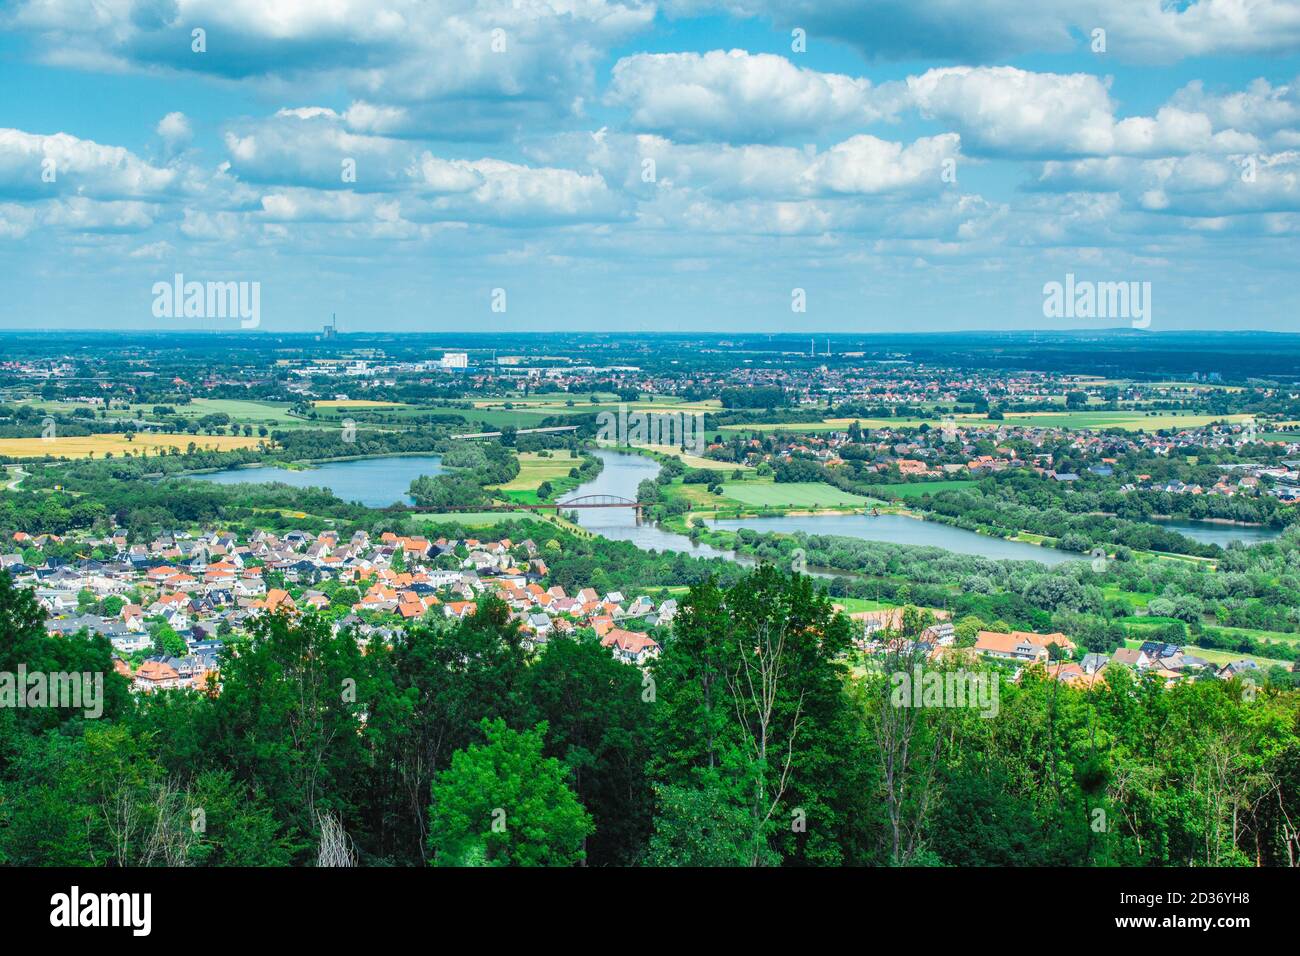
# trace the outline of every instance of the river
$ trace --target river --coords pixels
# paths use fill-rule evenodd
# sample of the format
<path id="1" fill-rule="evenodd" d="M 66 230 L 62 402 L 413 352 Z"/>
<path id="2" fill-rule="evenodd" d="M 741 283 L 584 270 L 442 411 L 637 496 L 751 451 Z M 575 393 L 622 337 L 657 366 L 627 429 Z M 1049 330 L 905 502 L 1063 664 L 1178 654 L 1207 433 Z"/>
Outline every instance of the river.
<path id="1" fill-rule="evenodd" d="M 761 532 L 784 532 L 803 531 L 811 534 L 836 535 L 890 543 L 941 547 L 957 553 L 978 555 L 994 559 L 1031 560 L 1050 565 L 1078 559 L 1078 556 L 1021 542 L 1008 541 L 941 524 L 898 515 L 838 514 L 729 519 L 709 523 L 713 527 L 728 529 L 749 528 Z M 580 525 L 609 538 L 631 541 L 644 549 L 679 551 L 700 556 L 734 558 L 734 554 L 704 545 L 692 545 L 689 539 L 647 523 L 637 526 L 631 509 L 590 509 L 577 512 Z M 605 464 L 600 475 L 564 497 L 569 498 L 592 494 L 614 495 L 634 499 L 639 482 L 656 477 L 660 466 L 646 457 L 609 451 L 595 451 Z"/>
<path id="2" fill-rule="evenodd" d="M 747 527 L 759 532 L 803 532 L 822 535 L 835 535 L 897 544 L 941 547 L 950 551 L 996 559 L 1032 560 L 1051 565 L 1078 558 L 1056 550 L 977 534 L 967 530 L 899 515 L 830 514 L 720 520 L 711 526 L 731 530 Z M 342 499 L 374 507 L 411 502 L 406 492 L 414 477 L 443 473 L 438 455 L 415 455 L 328 462 L 311 469 L 294 471 L 271 467 L 232 469 L 192 476 L 198 479 L 225 484 L 249 482 L 278 482 L 297 487 L 326 487 Z M 630 541 L 640 548 L 749 562 L 745 557 L 704 544 L 649 523 L 637 524 L 632 508 L 578 509 L 579 524 L 609 539 Z M 635 499 L 640 482 L 656 477 L 660 466 L 648 457 L 598 449 L 595 453 L 604 461 L 601 474 L 563 497 L 568 499 L 586 495 L 609 495 Z"/>

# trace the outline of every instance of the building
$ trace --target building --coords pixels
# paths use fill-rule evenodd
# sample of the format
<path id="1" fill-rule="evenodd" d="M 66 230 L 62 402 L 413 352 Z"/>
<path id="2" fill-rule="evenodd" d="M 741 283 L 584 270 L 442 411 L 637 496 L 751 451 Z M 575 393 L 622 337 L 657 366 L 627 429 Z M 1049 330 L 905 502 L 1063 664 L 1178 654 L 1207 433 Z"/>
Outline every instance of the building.
<path id="1" fill-rule="evenodd" d="M 1029 662 L 1046 662 L 1049 657 L 1047 646 L 1028 640 L 1026 635 L 1022 633 L 1003 634 L 998 632 L 980 631 L 974 646 L 977 652 L 991 658 Z"/>

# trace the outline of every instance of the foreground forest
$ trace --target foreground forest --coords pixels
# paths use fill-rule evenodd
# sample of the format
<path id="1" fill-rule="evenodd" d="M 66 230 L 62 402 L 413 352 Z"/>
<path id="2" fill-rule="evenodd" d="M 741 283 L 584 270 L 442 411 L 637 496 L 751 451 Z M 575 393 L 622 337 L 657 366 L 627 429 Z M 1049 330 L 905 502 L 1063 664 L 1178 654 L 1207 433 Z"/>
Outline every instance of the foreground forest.
<path id="1" fill-rule="evenodd" d="M 707 865 L 1297 865 L 1300 861 L 1300 693 L 1212 678 L 1171 688 L 1112 667 L 1106 682 L 1085 693 L 1028 672 L 1018 684 L 1002 678 L 996 717 L 968 707 L 895 707 L 889 676 L 920 664 L 901 651 L 870 666 L 851 666 L 850 625 L 811 579 L 764 566 L 725 589 L 708 579 L 692 588 L 661 656 L 646 672 L 614 661 L 592 636 L 554 640 L 536 655 L 527 653 L 504 605 L 486 599 L 469 619 L 414 626 L 393 647 L 364 647 L 320 618 L 264 617 L 224 661 L 219 695 L 184 690 L 134 697 L 113 670 L 107 640 L 47 637 L 34 599 L 0 573 L 0 670 L 106 672 L 104 715 L 96 720 L 52 709 L 0 709 L 0 862 L 15 865 Z M 925 612 L 908 608 L 900 636 L 914 635 L 927 624 Z"/>

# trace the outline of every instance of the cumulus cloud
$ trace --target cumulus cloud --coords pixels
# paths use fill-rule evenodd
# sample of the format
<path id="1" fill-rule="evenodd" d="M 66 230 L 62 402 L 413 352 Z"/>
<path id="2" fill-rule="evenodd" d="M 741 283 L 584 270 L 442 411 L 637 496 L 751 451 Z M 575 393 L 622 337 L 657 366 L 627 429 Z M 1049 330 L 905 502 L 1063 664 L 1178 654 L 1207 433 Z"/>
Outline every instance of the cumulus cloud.
<path id="1" fill-rule="evenodd" d="M 1199 150 L 1229 151 L 1251 149 L 1258 145 L 1252 136 L 1228 129 L 1215 133 L 1209 116 L 1172 106 L 1161 107 L 1155 116 L 1117 119 L 1107 85 L 1095 75 L 1038 73 L 1011 67 L 952 67 L 935 69 L 906 80 L 912 100 L 924 115 L 957 126 L 971 152 L 1013 156 L 1128 155 L 1178 154 Z"/>
<path id="2" fill-rule="evenodd" d="M 679 143 L 658 135 L 611 134 L 603 130 L 595 134 L 560 137 L 535 149 L 537 156 L 553 162 L 566 157 L 593 165 L 611 182 L 643 199 L 663 189 L 707 194 L 718 199 L 782 200 L 845 196 L 911 195 L 943 189 L 946 161 L 956 162 L 960 155 L 960 140 L 954 133 L 922 138 L 910 143 L 888 141 L 862 133 L 822 150 L 760 144 L 734 145 Z"/>
<path id="3" fill-rule="evenodd" d="M 400 140 L 351 132 L 335 110 L 318 107 L 283 108 L 273 116 L 254 121 L 243 121 L 225 132 L 224 140 L 233 172 L 245 180 L 262 183 L 290 183 L 326 189 L 381 191 L 391 189 L 407 179 L 406 171 L 415 153 L 414 145 Z"/>
<path id="4" fill-rule="evenodd" d="M 348 89 L 368 107 L 369 120 L 385 119 L 389 128 L 364 131 L 409 133 L 454 135 L 453 130 L 492 139 L 530 119 L 570 116 L 577 99 L 592 92 L 594 63 L 612 46 L 651 24 L 654 4 L 640 0 L 567 0 L 563 3 L 465 0 L 347 0 L 265 3 L 260 0 L 173 0 L 169 2 L 88 4 L 85 0 L 15 0 L 8 26 L 30 32 L 47 62 L 86 69 L 179 72 L 257 83 L 271 90 L 289 84 Z M 192 29 L 205 30 L 203 51 L 195 52 Z"/>
<path id="5" fill-rule="evenodd" d="M 1217 127 L 1234 129 L 1267 137 L 1279 133 L 1293 133 L 1296 126 L 1300 126 L 1300 85 L 1295 82 L 1273 86 L 1265 78 L 1257 78 L 1245 90 L 1216 93 L 1208 92 L 1201 80 L 1193 81 L 1175 93 L 1169 103 L 1173 107 L 1206 115 Z"/>
<path id="6" fill-rule="evenodd" d="M 37 199 L 55 197 L 69 193 L 100 199 L 146 198 L 165 194 L 176 186 L 180 178 L 177 170 L 154 167 L 122 147 L 104 145 L 67 134 L 41 135 L 14 129 L 0 128 L 0 195 Z"/>
<path id="7" fill-rule="evenodd" d="M 1091 30 L 1101 25 L 1107 32 L 1107 54 L 1132 62 L 1167 61 L 1212 54 L 1289 54 L 1300 50 L 1300 10 L 1292 0 L 1189 0 L 1175 4 L 1164 0 L 875 0 L 869 4 L 856 0 L 666 0 L 669 10 L 690 15 L 723 9 L 742 14 L 770 17 L 783 28 L 803 27 L 814 42 L 823 37 L 849 43 L 870 59 L 905 60 L 922 58 L 956 62 L 988 63 L 1023 54 L 1085 49 Z"/>
<path id="8" fill-rule="evenodd" d="M 846 123 L 865 124 L 890 115 L 898 106 L 872 87 L 868 80 L 797 67 L 784 57 L 734 50 L 728 52 L 639 54 L 621 59 L 613 68 L 607 102 L 630 109 L 629 124 L 638 130 L 660 133 L 681 141 L 721 140 L 735 142 L 768 142 L 790 135 L 816 132 L 827 126 Z"/>
<path id="9" fill-rule="evenodd" d="M 443 158 L 409 140 L 350 133 L 343 116 L 325 107 L 284 109 L 263 120 L 245 123 L 225 135 L 232 173 L 256 183 L 286 187 L 264 196 L 260 204 L 266 217 L 287 222 L 320 219 L 335 221 L 411 216 L 425 219 L 479 221 L 533 225 L 543 222 L 603 221 L 617 215 L 621 204 L 599 173 L 517 164 L 489 157 L 473 160 Z M 361 198 L 368 193 L 409 194 L 400 202 L 378 198 Z M 339 194 L 333 200 L 327 190 Z"/>
<path id="10" fill-rule="evenodd" d="M 1077 193 L 1083 191 L 1114 194 L 1130 210 L 1156 214 L 1196 217 L 1221 217 L 1300 211 L 1300 152 L 1288 151 L 1258 156 L 1193 156 L 1143 160 L 1125 157 L 1046 163 L 1031 188 L 1035 191 Z"/>
<path id="11" fill-rule="evenodd" d="M 156 128 L 156 132 L 160 136 L 169 152 L 174 152 L 187 146 L 193 138 L 193 132 L 189 119 L 181 112 L 172 112 L 167 114 L 161 119 Z"/>

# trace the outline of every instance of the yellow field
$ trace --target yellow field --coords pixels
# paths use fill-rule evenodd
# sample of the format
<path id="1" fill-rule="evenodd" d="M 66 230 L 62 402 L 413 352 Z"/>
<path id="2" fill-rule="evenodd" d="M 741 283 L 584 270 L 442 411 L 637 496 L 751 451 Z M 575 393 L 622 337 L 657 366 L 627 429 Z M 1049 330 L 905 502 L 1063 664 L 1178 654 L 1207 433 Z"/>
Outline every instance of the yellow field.
<path id="1" fill-rule="evenodd" d="M 405 403 L 368 400 L 319 400 L 313 402 L 313 406 L 319 408 L 390 408 L 405 407 Z"/>
<path id="2" fill-rule="evenodd" d="M 127 453 L 140 454 L 147 450 L 151 454 L 176 448 L 184 452 L 191 442 L 201 449 L 225 451 L 235 449 L 256 447 L 260 441 L 267 440 L 253 436 L 216 436 L 162 433 L 138 433 L 130 443 L 123 435 L 107 434 L 50 438 L 0 438 L 0 455 L 21 458 L 38 458 L 49 456 L 67 458 L 104 457 L 107 452 L 119 457 Z"/>
<path id="3" fill-rule="evenodd" d="M 562 456 L 542 457 L 537 453 L 522 453 L 518 455 L 520 472 L 511 482 L 494 487 L 500 490 L 507 491 L 533 491 L 544 481 L 548 481 L 567 476 L 570 470 L 582 464 L 581 459 L 571 459 L 565 451 Z"/>

